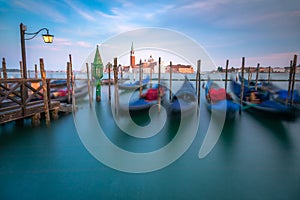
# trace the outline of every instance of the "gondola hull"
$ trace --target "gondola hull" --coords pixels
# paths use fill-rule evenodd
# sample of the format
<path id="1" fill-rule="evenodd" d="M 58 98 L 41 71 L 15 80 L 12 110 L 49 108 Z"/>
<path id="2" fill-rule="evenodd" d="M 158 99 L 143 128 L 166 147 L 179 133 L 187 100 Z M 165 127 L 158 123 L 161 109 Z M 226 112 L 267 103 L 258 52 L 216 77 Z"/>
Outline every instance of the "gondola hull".
<path id="1" fill-rule="evenodd" d="M 242 110 L 245 110 L 251 112 L 249 113 L 254 113 L 263 115 L 272 118 L 286 119 L 288 120 L 293 119 L 295 118 L 295 114 L 294 109 L 293 109 L 289 106 L 284 105 L 272 99 L 271 98 L 270 93 L 264 91 L 264 93 L 260 94 L 259 91 L 254 90 L 254 88 L 249 88 L 245 86 L 244 87 L 244 93 L 242 102 L 243 104 Z M 240 99 L 241 93 L 241 84 L 232 79 L 231 84 L 232 90 L 237 98 Z M 250 97 L 251 92 L 257 92 L 260 96 L 260 102 L 258 103 L 254 103 L 248 100 Z"/>
<path id="2" fill-rule="evenodd" d="M 220 89 L 222 88 L 214 82 L 213 82 L 210 80 L 209 80 L 206 85 L 205 89 L 206 105 L 206 106 L 210 113 L 214 112 L 218 114 L 216 115 L 224 115 L 225 113 L 226 119 L 232 120 L 230 119 L 234 119 L 237 113 L 240 109 L 240 105 L 234 102 L 233 99 L 229 98 L 229 94 L 226 93 L 225 89 L 221 90 Z M 214 102 L 211 96 L 210 95 L 210 91 L 213 89 L 217 90 L 215 91 L 223 91 L 223 95 L 222 96 L 219 100 L 215 101 Z"/>

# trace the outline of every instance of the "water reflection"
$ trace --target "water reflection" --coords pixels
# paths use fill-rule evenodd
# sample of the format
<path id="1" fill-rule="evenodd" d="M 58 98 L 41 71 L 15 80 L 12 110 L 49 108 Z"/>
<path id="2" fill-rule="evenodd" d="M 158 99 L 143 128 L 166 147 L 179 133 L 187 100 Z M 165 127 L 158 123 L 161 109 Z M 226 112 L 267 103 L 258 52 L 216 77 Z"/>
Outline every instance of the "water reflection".
<path id="1" fill-rule="evenodd" d="M 278 119 L 273 119 L 265 118 L 264 116 L 256 115 L 255 117 L 255 121 L 259 123 L 266 131 L 263 131 L 262 134 L 263 134 L 267 133 L 271 135 L 271 137 L 275 138 L 276 142 L 278 142 L 283 149 L 286 150 L 290 150 L 292 145 L 289 135 L 289 132 L 283 124 L 282 120 Z"/>

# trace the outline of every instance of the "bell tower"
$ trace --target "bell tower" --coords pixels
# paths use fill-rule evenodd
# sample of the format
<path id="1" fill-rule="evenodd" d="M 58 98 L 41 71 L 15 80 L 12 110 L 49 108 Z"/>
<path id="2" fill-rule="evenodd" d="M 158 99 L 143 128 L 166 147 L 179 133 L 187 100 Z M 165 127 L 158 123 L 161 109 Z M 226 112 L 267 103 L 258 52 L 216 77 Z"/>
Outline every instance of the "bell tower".
<path id="1" fill-rule="evenodd" d="M 132 69 L 135 65 L 135 58 L 134 51 L 133 42 L 132 42 L 130 54 L 130 66 Z"/>

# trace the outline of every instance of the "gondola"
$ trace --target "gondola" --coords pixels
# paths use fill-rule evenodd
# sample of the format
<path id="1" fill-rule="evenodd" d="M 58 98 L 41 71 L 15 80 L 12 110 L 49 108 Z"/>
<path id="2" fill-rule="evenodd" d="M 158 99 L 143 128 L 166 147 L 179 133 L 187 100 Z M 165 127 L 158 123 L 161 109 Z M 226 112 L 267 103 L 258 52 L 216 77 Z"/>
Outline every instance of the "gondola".
<path id="1" fill-rule="evenodd" d="M 68 90 L 65 86 L 65 88 L 55 90 L 51 90 L 50 92 L 50 96 L 51 100 L 54 100 L 65 103 L 66 102 L 68 102 Z M 74 93 L 75 99 L 79 98 L 83 98 L 83 97 L 87 96 L 88 92 L 88 87 L 87 83 L 84 83 L 74 88 Z M 72 97 L 72 91 L 69 92 L 71 92 L 70 99 L 71 101 Z"/>
<path id="2" fill-rule="evenodd" d="M 138 80 L 133 83 L 123 83 L 118 85 L 119 89 L 130 90 L 136 89 L 140 87 L 142 84 L 142 87 L 144 87 L 149 83 L 150 79 L 150 78 L 148 75 L 147 77 L 143 79 L 141 85 L 139 80 Z"/>
<path id="3" fill-rule="evenodd" d="M 130 97 L 126 96 L 119 96 L 121 97 L 119 98 L 124 100 L 128 98 L 129 102 L 121 102 L 119 103 L 119 107 L 120 111 L 125 111 L 127 110 L 135 112 L 140 111 L 148 110 L 151 106 L 159 104 L 158 99 L 158 83 L 151 88 L 144 89 L 141 97 L 140 94 L 139 89 L 137 89 L 132 93 L 122 93 L 122 95 L 130 95 Z M 160 86 L 160 90 L 161 100 L 163 100 L 164 96 L 164 88 L 161 84 Z"/>
<path id="4" fill-rule="evenodd" d="M 234 102 L 230 94 L 226 92 L 224 88 L 222 88 L 216 83 L 210 80 L 209 79 L 206 85 L 205 90 L 206 105 L 207 109 L 211 112 L 216 112 L 218 116 L 219 115 L 226 114 L 226 119 L 230 120 L 235 118 L 236 114 L 240 109 L 240 105 Z"/>
<path id="5" fill-rule="evenodd" d="M 296 109 L 300 110 L 300 95 L 299 95 L 297 90 L 296 89 L 292 95 L 291 91 L 289 94 L 288 91 L 289 90 L 286 90 L 282 89 L 270 82 L 262 81 L 263 82 L 258 82 L 257 85 L 256 89 L 261 92 L 268 93 L 273 100 L 285 105 L 289 106 Z M 248 80 L 244 78 L 244 85 L 253 90 L 255 89 L 255 81 L 248 81 Z M 291 105 L 291 98 L 293 94 L 293 102 Z M 239 80 L 241 81 L 242 80 L 241 76 L 239 76 Z"/>
<path id="6" fill-rule="evenodd" d="M 245 78 L 244 79 L 244 85 L 250 88 L 253 88 L 258 87 L 256 88 L 262 87 L 262 82 L 259 81 L 257 82 L 253 80 L 249 80 Z M 238 78 L 239 76 L 239 80 L 236 81 L 239 81 L 241 82 L 242 81 L 242 77 L 239 73 Z"/>
<path id="7" fill-rule="evenodd" d="M 167 107 L 168 107 L 168 112 L 171 114 L 176 114 L 180 113 L 184 115 L 191 113 L 196 111 L 198 107 L 197 100 L 197 96 L 196 91 L 194 87 L 190 81 L 188 80 L 186 76 L 184 82 L 181 87 L 175 94 L 172 98 L 171 101 Z"/>
<path id="8" fill-rule="evenodd" d="M 294 90 L 293 94 L 291 91 L 290 91 L 280 88 L 272 83 L 270 82 L 263 82 L 262 85 L 261 89 L 264 90 L 265 90 L 271 93 L 273 99 L 278 102 L 282 104 L 291 106 L 293 108 L 300 110 L 300 96 L 297 90 Z M 291 100 L 293 101 L 291 104 Z"/>
<path id="9" fill-rule="evenodd" d="M 294 119 L 295 115 L 294 111 L 291 107 L 283 105 L 284 104 L 279 103 L 271 98 L 271 96 L 269 92 L 261 90 L 255 90 L 255 88 L 244 85 L 243 99 L 242 100 L 243 105 L 242 110 L 246 110 L 250 112 L 259 113 L 263 115 L 265 115 L 271 118 L 290 119 Z M 239 99 L 240 99 L 241 93 L 241 83 L 238 82 L 233 79 L 232 78 L 231 84 L 232 90 L 235 96 Z"/>

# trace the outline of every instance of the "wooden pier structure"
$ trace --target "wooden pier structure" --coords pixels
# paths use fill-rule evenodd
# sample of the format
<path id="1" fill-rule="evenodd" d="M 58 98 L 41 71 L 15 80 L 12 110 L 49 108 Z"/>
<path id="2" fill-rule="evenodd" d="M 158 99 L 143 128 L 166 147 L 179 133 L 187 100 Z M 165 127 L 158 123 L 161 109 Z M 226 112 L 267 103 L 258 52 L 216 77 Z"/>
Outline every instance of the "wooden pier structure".
<path id="1" fill-rule="evenodd" d="M 70 108 L 72 108 L 67 104 L 61 104 L 61 102 L 53 99 L 52 100 L 50 90 L 52 87 L 50 83 L 51 79 L 46 79 L 46 72 L 44 68 L 44 64 L 43 59 L 40 59 L 40 66 L 41 78 L 37 78 L 37 67 L 35 67 L 36 72 L 35 74 L 35 78 L 7 78 L 6 67 L 5 59 L 3 57 L 2 64 L 3 77 L 4 78 L 0 77 L 0 125 L 6 123 L 14 121 L 21 121 L 26 118 L 32 118 L 32 124 L 36 125 L 40 124 L 40 120 L 42 113 L 45 117 L 47 126 L 51 125 L 50 124 L 50 117 L 57 120 L 59 112 L 71 112 Z M 72 71 L 68 65 L 69 73 Z M 68 82 L 70 81 L 68 77 Z"/>
<path id="2" fill-rule="evenodd" d="M 51 100 L 50 95 L 50 78 L 45 81 L 49 83 L 46 85 L 47 89 L 46 97 L 43 91 L 43 84 L 36 88 L 33 86 L 42 82 L 42 79 L 19 79 L 0 79 L 0 124 L 31 117 L 33 121 L 31 122 L 35 124 L 40 118 L 41 113 L 47 113 L 49 109 L 52 114 L 52 118 L 57 118 L 58 113 L 60 106 L 60 102 Z M 46 103 L 44 99 L 48 99 Z"/>

